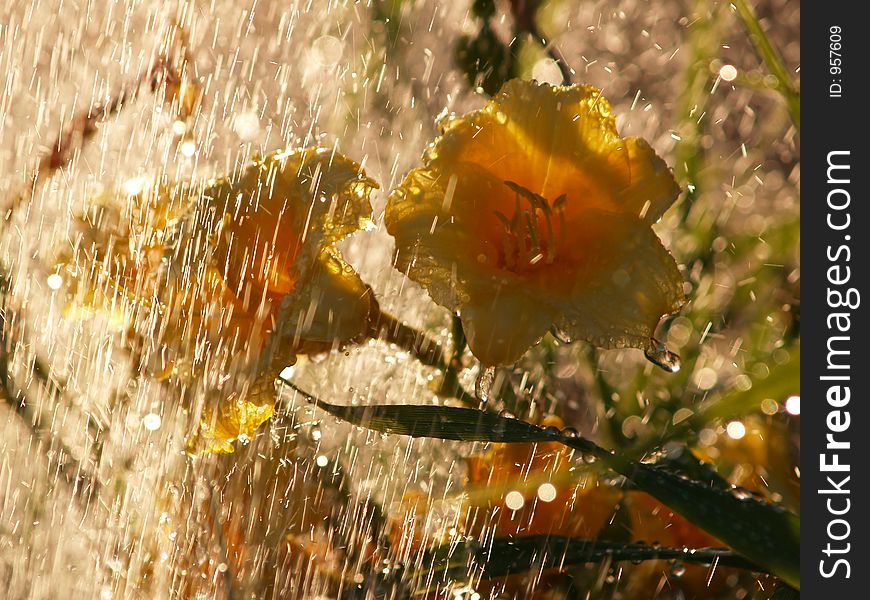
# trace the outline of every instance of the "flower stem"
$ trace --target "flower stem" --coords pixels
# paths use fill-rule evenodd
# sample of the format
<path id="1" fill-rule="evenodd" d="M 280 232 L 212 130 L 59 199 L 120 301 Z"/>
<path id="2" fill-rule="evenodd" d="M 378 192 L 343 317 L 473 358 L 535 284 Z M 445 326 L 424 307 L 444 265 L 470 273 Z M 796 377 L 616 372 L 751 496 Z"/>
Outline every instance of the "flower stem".
<path id="1" fill-rule="evenodd" d="M 369 336 L 370 338 L 394 344 L 408 352 L 423 364 L 440 370 L 445 374 L 437 390 L 439 394 L 452 397 L 470 406 L 477 406 L 479 400 L 464 390 L 459 379 L 459 373 L 462 368 L 461 356 L 465 346 L 464 332 L 457 338 L 455 322 L 454 330 L 455 347 L 448 361 L 445 357 L 445 351 L 441 344 L 423 332 L 405 324 L 386 312 L 380 311 L 370 327 Z"/>
<path id="2" fill-rule="evenodd" d="M 770 72 L 776 79 L 778 83 L 778 90 L 785 102 L 791 118 L 798 132 L 800 132 L 800 93 L 791 78 L 780 55 L 774 48 L 761 27 L 759 22 L 752 9 L 745 0 L 734 0 L 734 5 L 740 18 L 744 25 L 755 48 Z"/>
<path id="3" fill-rule="evenodd" d="M 447 364 L 445 360 L 445 354 L 441 344 L 429 337 L 425 333 L 406 325 L 390 314 L 381 311 L 370 328 L 369 335 L 372 339 L 378 339 L 394 344 L 407 351 L 423 364 L 443 370 L 447 370 Z"/>

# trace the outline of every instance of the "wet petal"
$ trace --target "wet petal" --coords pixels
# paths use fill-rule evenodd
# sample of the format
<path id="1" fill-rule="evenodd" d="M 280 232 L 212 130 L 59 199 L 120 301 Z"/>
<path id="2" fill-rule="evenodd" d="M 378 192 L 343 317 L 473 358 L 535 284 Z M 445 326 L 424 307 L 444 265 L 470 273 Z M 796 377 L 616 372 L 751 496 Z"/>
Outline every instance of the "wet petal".
<path id="1" fill-rule="evenodd" d="M 529 297 L 521 290 L 510 287 L 504 287 L 496 290 L 494 294 L 475 299 L 463 307 L 461 315 L 470 350 L 486 365 L 507 365 L 516 362 L 529 348 L 537 343 L 547 331 L 557 316 L 548 307 L 529 301 Z"/>
<path id="2" fill-rule="evenodd" d="M 675 199 L 679 190 L 668 167 L 642 139 L 619 137 L 610 105 L 596 88 L 589 86 L 556 87 L 512 80 L 482 109 L 446 122 L 442 135 L 425 151 L 424 166 L 413 170 L 390 196 L 385 212 L 386 229 L 396 240 L 396 266 L 427 289 L 435 302 L 460 313 L 474 352 L 484 364 L 511 364 L 553 324 L 567 334 L 604 347 L 646 347 L 661 317 L 678 309 L 683 302 L 682 281 L 673 259 L 649 227 Z"/>
<path id="3" fill-rule="evenodd" d="M 241 296 L 246 293 L 245 287 L 250 286 L 261 296 L 265 288 L 275 293 L 290 293 L 317 257 L 321 246 L 335 242 L 360 229 L 371 218 L 370 191 L 378 185 L 367 177 L 359 164 L 329 149 L 309 148 L 272 153 L 254 162 L 236 179 L 219 179 L 206 188 L 203 194 L 213 214 L 206 214 L 205 218 L 217 219 L 218 238 L 215 257 L 231 289 Z"/>
<path id="4" fill-rule="evenodd" d="M 513 79 L 481 110 L 451 121 L 444 134 L 430 149 L 431 164 L 443 170 L 456 163 L 474 163 L 504 179 L 510 179 L 551 199 L 565 193 L 569 204 L 642 216 L 650 223 L 655 222 L 677 197 L 679 189 L 668 167 L 642 138 L 619 138 L 611 106 L 596 87 L 580 85 L 561 87 Z"/>
<path id="5" fill-rule="evenodd" d="M 253 439 L 258 428 L 272 416 L 274 410 L 275 392 L 274 382 L 276 374 L 268 370 L 253 381 L 249 388 L 238 394 L 233 394 L 228 397 L 221 397 L 214 394 L 207 400 L 201 416 L 198 429 L 188 442 L 188 450 L 192 452 L 223 453 L 234 453 L 234 442 L 240 439 L 245 440 Z"/>
<path id="6" fill-rule="evenodd" d="M 590 211 L 575 223 L 582 236 L 578 240 L 574 262 L 575 276 L 566 295 L 554 294 L 550 299 L 560 301 L 560 318 L 555 325 L 575 339 L 582 339 L 602 348 L 631 347 L 645 348 L 662 316 L 676 312 L 684 302 L 682 277 L 674 260 L 651 229 L 641 222 L 598 211 Z"/>
<path id="7" fill-rule="evenodd" d="M 462 172 L 468 185 L 458 187 L 450 181 L 454 174 L 441 176 L 436 170 L 416 169 L 409 173 L 403 186 L 393 191 L 385 211 L 385 224 L 396 242 L 396 267 L 426 288 L 435 301 L 455 311 L 469 299 L 469 286 L 498 272 L 498 250 L 489 239 L 481 224 L 488 209 L 484 208 L 487 194 L 505 186 L 483 173 L 466 170 Z M 500 227 L 493 214 L 490 226 Z M 448 197 L 445 187 L 455 189 Z"/>
<path id="8" fill-rule="evenodd" d="M 298 292 L 287 298 L 287 306 L 282 307 L 279 328 L 275 335 L 280 338 L 280 345 L 293 347 L 295 352 L 305 354 L 330 350 L 366 334 L 371 314 L 376 313 L 377 304 L 371 290 L 333 248 L 323 252 L 312 270 L 310 278 Z"/>

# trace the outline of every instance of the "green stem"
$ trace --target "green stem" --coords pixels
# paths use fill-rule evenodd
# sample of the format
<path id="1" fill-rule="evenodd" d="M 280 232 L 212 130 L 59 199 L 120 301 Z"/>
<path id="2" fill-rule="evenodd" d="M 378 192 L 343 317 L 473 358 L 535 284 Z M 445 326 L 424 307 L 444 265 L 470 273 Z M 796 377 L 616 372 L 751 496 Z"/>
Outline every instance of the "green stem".
<path id="1" fill-rule="evenodd" d="M 381 311 L 372 325 L 369 332 L 369 337 L 394 344 L 410 353 L 422 364 L 444 370 L 448 367 L 445 357 L 445 353 L 440 343 L 429 337 L 424 333 L 405 324 L 392 315 Z"/>
<path id="2" fill-rule="evenodd" d="M 438 389 L 439 394 L 452 397 L 469 406 L 476 406 L 480 403 L 475 397 L 464 390 L 458 378 L 462 367 L 461 357 L 465 346 L 464 332 L 457 340 L 455 322 L 454 331 L 455 346 L 449 360 L 445 360 L 445 351 L 441 344 L 423 332 L 407 325 L 388 313 L 381 311 L 370 328 L 369 337 L 394 344 L 410 353 L 422 364 L 441 370 L 444 374 L 442 381 Z"/>
<path id="3" fill-rule="evenodd" d="M 754 46 L 768 69 L 778 82 L 778 90 L 785 102 L 793 123 L 799 134 L 800 130 L 800 94 L 790 76 L 779 53 L 775 50 L 761 27 L 759 22 L 753 11 L 745 0 L 733 0 L 734 5 L 747 31 Z"/>

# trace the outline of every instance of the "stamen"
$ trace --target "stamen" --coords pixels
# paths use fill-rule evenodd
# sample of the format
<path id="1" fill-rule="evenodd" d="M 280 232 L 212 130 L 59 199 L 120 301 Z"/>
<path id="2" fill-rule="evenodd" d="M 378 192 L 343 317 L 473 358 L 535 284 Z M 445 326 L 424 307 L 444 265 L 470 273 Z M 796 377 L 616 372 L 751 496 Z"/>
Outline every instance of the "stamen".
<path id="1" fill-rule="evenodd" d="M 505 228 L 506 232 L 503 243 L 508 268 L 524 263 L 533 265 L 545 258 L 548 265 L 555 262 L 557 251 L 557 244 L 552 220 L 554 210 L 559 213 L 560 225 L 560 239 L 564 239 L 565 227 L 564 205 L 568 195 L 562 194 L 555 199 L 552 208 L 546 198 L 512 181 L 504 181 L 505 185 L 515 192 L 515 212 L 510 220 L 503 214 L 496 211 L 497 216 Z M 539 235 L 537 210 L 542 211 L 546 227 L 546 241 L 543 245 Z M 529 202 L 531 209 L 521 209 L 520 196 Z M 521 227 L 520 222 L 525 221 L 525 231 Z"/>
<path id="2" fill-rule="evenodd" d="M 533 222 L 532 217 L 529 210 L 524 210 L 524 215 L 528 229 L 532 247 L 531 250 L 534 254 L 539 254 L 541 249 L 538 237 L 536 223 Z"/>
<path id="3" fill-rule="evenodd" d="M 528 256 L 528 250 L 526 242 L 526 236 L 519 233 L 519 225 L 521 212 L 520 205 L 519 195 L 517 192 L 516 197 L 516 207 L 514 216 L 512 220 L 515 225 L 513 230 L 518 246 L 518 262 L 520 262 Z"/>
<path id="4" fill-rule="evenodd" d="M 566 201 L 567 196 L 563 193 L 558 197 L 554 200 L 553 207 L 559 214 L 560 226 L 560 240 L 564 242 L 564 238 L 566 229 L 565 224 L 564 205 Z"/>
<path id="5" fill-rule="evenodd" d="M 507 268 L 515 268 L 517 265 L 516 254 L 517 250 L 514 238 L 515 236 L 513 224 L 505 215 L 498 211 L 494 212 L 505 228 L 506 234 L 502 238 L 503 249 Z"/>

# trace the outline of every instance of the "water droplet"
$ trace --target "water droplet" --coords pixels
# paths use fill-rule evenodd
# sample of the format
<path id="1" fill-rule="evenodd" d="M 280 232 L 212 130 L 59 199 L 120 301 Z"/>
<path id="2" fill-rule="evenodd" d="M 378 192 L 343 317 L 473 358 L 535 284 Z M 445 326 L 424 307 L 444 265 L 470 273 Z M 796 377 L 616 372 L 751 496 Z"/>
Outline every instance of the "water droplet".
<path id="1" fill-rule="evenodd" d="M 475 396 L 482 402 L 488 402 L 495 378 L 496 371 L 496 367 L 485 367 L 478 375 L 475 382 Z"/>
<path id="2" fill-rule="evenodd" d="M 319 441 L 322 436 L 322 431 L 319 425 L 315 425 L 311 427 L 309 435 L 313 441 Z"/>
<path id="3" fill-rule="evenodd" d="M 668 372 L 675 373 L 679 371 L 681 366 L 681 360 L 679 355 L 669 351 L 662 342 L 654 338 L 650 338 L 649 344 L 645 351 L 645 355 L 648 360 Z"/>
<path id="4" fill-rule="evenodd" d="M 730 64 L 726 64 L 721 67 L 719 71 L 719 75 L 724 81 L 729 82 L 733 81 L 737 78 L 738 72 L 736 67 Z"/>
<path id="5" fill-rule="evenodd" d="M 514 490 L 507 493 L 505 497 L 505 505 L 511 510 L 515 511 L 521 509 L 525 503 L 525 499 L 522 493 L 518 491 Z"/>
<path id="6" fill-rule="evenodd" d="M 744 488 L 739 487 L 735 487 L 731 490 L 734 497 L 740 500 L 746 500 L 752 497 L 752 495 L 750 491 Z"/>
<path id="7" fill-rule="evenodd" d="M 556 499 L 557 495 L 557 490 L 555 486 L 548 482 L 540 485 L 537 490 L 537 495 L 539 499 L 543 502 L 551 502 Z"/>
<path id="8" fill-rule="evenodd" d="M 145 428 L 150 431 L 154 431 L 160 428 L 161 424 L 161 418 L 158 414 L 154 413 L 150 413 L 143 418 L 142 423 Z"/>
<path id="9" fill-rule="evenodd" d="M 498 414 L 500 417 L 508 419 L 516 419 L 516 415 L 515 415 L 511 412 L 507 410 L 501 410 Z"/>
<path id="10" fill-rule="evenodd" d="M 557 438 L 561 437 L 562 431 L 558 428 L 554 426 L 545 427 L 544 432 L 548 437 Z"/>
<path id="11" fill-rule="evenodd" d="M 260 131 L 260 120 L 258 114 L 253 111 L 247 111 L 236 115 L 234 123 L 234 129 L 239 136 L 244 141 L 252 141 L 256 139 Z"/>
<path id="12" fill-rule="evenodd" d="M 728 423 L 726 427 L 726 431 L 729 437 L 735 440 L 742 439 L 746 434 L 746 428 L 744 424 L 740 421 L 735 420 Z"/>
<path id="13" fill-rule="evenodd" d="M 126 194 L 130 196 L 135 196 L 142 192 L 146 184 L 146 179 L 142 177 L 137 177 L 127 180 L 123 185 L 123 189 Z"/>
<path id="14" fill-rule="evenodd" d="M 555 326 L 552 326 L 550 330 L 553 337 L 563 344 L 571 344 L 574 340 L 573 336 L 570 333 Z"/>
<path id="15" fill-rule="evenodd" d="M 566 427 L 560 432 L 564 437 L 573 438 L 577 438 L 581 437 L 579 432 L 576 428 L 570 427 Z"/>
<path id="16" fill-rule="evenodd" d="M 325 35 L 314 40 L 310 53 L 310 57 L 315 67 L 329 67 L 333 66 L 339 62 L 342 56 L 344 50 L 342 41 L 334 36 Z"/>
<path id="17" fill-rule="evenodd" d="M 675 561 L 671 567 L 670 571 L 672 576 L 679 578 L 685 574 L 686 570 L 684 563 L 680 561 Z"/>
<path id="18" fill-rule="evenodd" d="M 480 600 L 481 595 L 470 586 L 466 585 L 462 585 L 451 590 L 451 600 Z"/>

